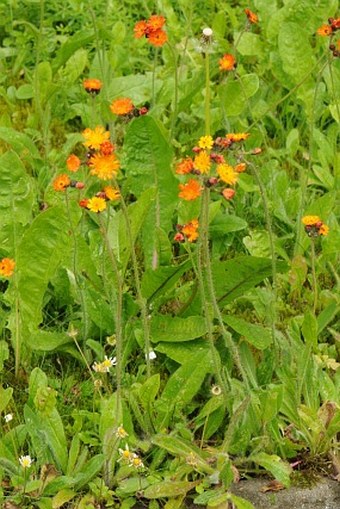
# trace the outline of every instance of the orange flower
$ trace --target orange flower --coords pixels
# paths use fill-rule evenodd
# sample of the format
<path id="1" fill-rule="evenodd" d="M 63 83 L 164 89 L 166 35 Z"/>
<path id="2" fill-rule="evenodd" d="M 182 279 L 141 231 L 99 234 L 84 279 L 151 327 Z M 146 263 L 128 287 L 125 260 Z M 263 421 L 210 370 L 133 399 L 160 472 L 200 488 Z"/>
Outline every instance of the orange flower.
<path id="1" fill-rule="evenodd" d="M 102 87 L 102 83 L 101 80 L 92 78 L 88 78 L 90 79 L 85 79 L 83 82 L 83 86 L 86 91 L 86 92 L 90 93 L 97 94 L 99 93 Z"/>
<path id="2" fill-rule="evenodd" d="M 330 21 L 332 30 L 336 31 L 336 30 L 340 29 L 340 18 L 335 18 L 337 19 L 328 20 Z"/>
<path id="3" fill-rule="evenodd" d="M 191 179 L 185 184 L 179 184 L 180 194 L 179 192 L 179 197 L 187 201 L 189 201 L 194 200 L 200 196 L 201 192 L 201 186 L 199 182 L 193 179 Z"/>
<path id="4" fill-rule="evenodd" d="M 216 169 L 219 176 L 221 180 L 227 184 L 232 185 L 236 183 L 238 178 L 238 174 L 235 172 L 233 167 L 226 163 L 222 163 L 224 164 L 219 164 Z"/>
<path id="5" fill-rule="evenodd" d="M 246 140 L 250 135 L 250 133 L 230 133 L 226 134 L 226 139 L 232 142 L 238 142 Z"/>
<path id="6" fill-rule="evenodd" d="M 100 146 L 100 153 L 103 155 L 108 155 L 112 154 L 115 149 L 115 147 L 111 142 L 107 141 L 104 141 Z"/>
<path id="7" fill-rule="evenodd" d="M 331 35 L 333 31 L 332 27 L 326 24 L 323 24 L 322 26 L 317 29 L 316 33 L 321 36 L 327 36 Z"/>
<path id="8" fill-rule="evenodd" d="M 67 159 L 66 163 L 68 170 L 72 172 L 76 172 L 79 168 L 81 164 L 81 162 L 79 158 L 74 154 L 71 154 Z"/>
<path id="9" fill-rule="evenodd" d="M 79 203 L 80 207 L 84 208 L 88 208 L 87 207 L 89 200 L 90 199 L 85 199 L 87 198 L 80 200 Z"/>
<path id="10" fill-rule="evenodd" d="M 164 45 L 167 41 L 168 39 L 167 35 L 165 31 L 161 29 L 159 29 L 149 33 L 147 36 L 148 42 L 152 45 L 156 47 L 160 47 Z"/>
<path id="11" fill-rule="evenodd" d="M 103 193 L 104 193 L 107 200 L 114 201 L 120 198 L 120 194 L 119 190 L 114 188 L 111 186 L 105 186 L 103 189 Z"/>
<path id="12" fill-rule="evenodd" d="M 130 113 L 134 108 L 134 104 L 130 98 L 118 98 L 112 102 L 110 106 L 111 112 L 117 115 L 126 115 Z"/>
<path id="13" fill-rule="evenodd" d="M 91 172 L 90 170 L 91 175 L 94 175 L 103 180 L 108 180 L 116 176 L 118 172 L 120 165 L 119 161 L 115 154 L 105 155 L 99 154 L 95 154 L 90 158 L 89 163 L 90 168 L 91 166 Z"/>
<path id="14" fill-rule="evenodd" d="M 52 184 L 55 191 L 65 191 L 66 188 L 70 186 L 71 182 L 70 178 L 66 174 L 62 174 L 60 175 L 54 179 L 53 184 Z"/>
<path id="15" fill-rule="evenodd" d="M 219 69 L 221 70 L 230 71 L 235 69 L 237 64 L 236 65 L 236 61 L 233 55 L 229 54 L 225 54 L 219 61 Z"/>
<path id="16" fill-rule="evenodd" d="M 258 22 L 258 16 L 249 9 L 247 7 L 244 11 L 247 17 L 249 22 L 252 24 L 257 24 Z"/>
<path id="17" fill-rule="evenodd" d="M 319 230 L 319 234 L 324 236 L 328 235 L 329 231 L 329 227 L 323 223 L 320 227 Z"/>
<path id="18" fill-rule="evenodd" d="M 182 227 L 182 232 L 186 237 L 189 242 L 193 242 L 197 239 L 199 235 L 197 230 L 198 230 L 199 223 L 197 219 L 194 219 Z"/>
<path id="19" fill-rule="evenodd" d="M 15 266 L 15 261 L 9 258 L 3 258 L 0 262 L 0 276 L 6 277 L 10 277 L 13 273 Z"/>
<path id="20" fill-rule="evenodd" d="M 141 20 L 135 24 L 134 31 L 134 37 L 136 38 L 140 38 L 147 34 L 148 28 L 148 24 L 145 20 Z"/>
<path id="21" fill-rule="evenodd" d="M 83 131 L 82 134 L 86 141 L 84 143 L 85 146 L 92 149 L 99 149 L 101 144 L 105 141 L 109 140 L 110 136 L 110 135 L 109 131 L 105 131 L 105 128 L 102 126 L 98 126 L 93 130 L 89 128 L 88 128 Z"/>
<path id="22" fill-rule="evenodd" d="M 177 173 L 175 174 L 187 174 L 191 172 L 193 168 L 194 167 L 192 158 L 188 157 L 177 163 L 175 172 Z"/>
<path id="23" fill-rule="evenodd" d="M 92 197 L 94 198 L 90 198 L 87 203 L 87 207 L 90 211 L 98 213 L 104 211 L 106 208 L 106 202 L 104 198 L 98 197 Z"/>
<path id="24" fill-rule="evenodd" d="M 158 15 L 153 15 L 148 19 L 147 23 L 148 33 L 154 32 L 157 30 L 161 29 L 164 25 L 166 21 L 165 17 Z"/>
<path id="25" fill-rule="evenodd" d="M 225 188 L 222 192 L 223 197 L 227 200 L 229 201 L 230 200 L 234 197 L 235 193 L 235 190 L 231 188 Z"/>
<path id="26" fill-rule="evenodd" d="M 236 165 L 235 168 L 234 168 L 237 173 L 243 173 L 246 169 L 246 164 L 244 163 L 240 163 Z"/>
<path id="27" fill-rule="evenodd" d="M 194 160 L 193 165 L 194 163 L 194 168 L 202 173 L 208 173 L 210 169 L 211 165 L 210 155 L 206 152 L 206 151 L 202 150 L 195 156 Z"/>

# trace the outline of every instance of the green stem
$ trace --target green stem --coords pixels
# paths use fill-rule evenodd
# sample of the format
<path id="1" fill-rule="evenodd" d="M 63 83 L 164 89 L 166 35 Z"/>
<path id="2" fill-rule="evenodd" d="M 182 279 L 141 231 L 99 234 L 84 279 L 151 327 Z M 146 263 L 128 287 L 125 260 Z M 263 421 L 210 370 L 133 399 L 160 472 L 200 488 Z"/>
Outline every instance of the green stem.
<path id="1" fill-rule="evenodd" d="M 131 257 L 137 296 L 137 301 L 141 310 L 143 331 L 145 350 L 147 373 L 147 377 L 149 378 L 151 374 L 151 365 L 149 355 L 151 349 L 149 325 L 147 303 L 142 294 L 138 263 L 135 248 L 127 206 L 122 194 L 120 200 L 121 204 L 121 208 L 125 222 L 127 235 L 131 249 Z M 118 188 L 118 184 L 114 180 L 115 187 Z"/>
<path id="2" fill-rule="evenodd" d="M 208 51 L 204 54 L 205 62 L 205 135 L 210 135 L 211 125 L 210 126 L 211 121 L 210 106 L 211 97 L 210 84 L 210 56 Z"/>
<path id="3" fill-rule="evenodd" d="M 315 262 L 316 258 L 315 251 L 315 245 L 314 238 L 311 238 L 311 265 L 312 271 L 313 289 L 313 293 L 314 297 L 313 302 L 313 313 L 315 314 L 317 307 L 318 295 L 317 282 L 316 271 Z"/>
<path id="4" fill-rule="evenodd" d="M 169 42 L 168 46 L 172 54 L 174 66 L 174 101 L 172 115 L 170 130 L 170 132 L 169 136 L 170 140 L 173 138 L 175 125 L 177 119 L 178 103 L 178 57 L 173 47 Z"/>
<path id="5" fill-rule="evenodd" d="M 156 73 L 156 69 L 158 57 L 158 51 L 156 48 L 154 55 L 153 65 L 152 74 L 152 86 L 151 103 L 151 107 L 152 109 L 155 105 L 156 101 L 155 94 L 156 96 L 155 89 Z"/>

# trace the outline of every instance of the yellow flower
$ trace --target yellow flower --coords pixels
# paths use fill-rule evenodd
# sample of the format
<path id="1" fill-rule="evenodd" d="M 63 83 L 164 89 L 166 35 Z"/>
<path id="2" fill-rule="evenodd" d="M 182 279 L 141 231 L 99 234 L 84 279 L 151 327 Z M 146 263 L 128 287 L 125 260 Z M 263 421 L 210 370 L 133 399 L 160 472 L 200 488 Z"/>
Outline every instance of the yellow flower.
<path id="1" fill-rule="evenodd" d="M 144 468 L 144 465 L 141 459 L 136 455 L 134 455 L 134 456 L 130 461 L 130 466 L 132 466 L 137 469 L 142 468 Z"/>
<path id="2" fill-rule="evenodd" d="M 90 211 L 98 213 L 104 211 L 106 208 L 106 202 L 104 198 L 97 197 L 93 197 L 88 200 L 87 207 Z"/>
<path id="3" fill-rule="evenodd" d="M 128 434 L 125 430 L 122 425 L 120 427 L 119 425 L 115 432 L 116 437 L 120 438 L 120 439 L 124 438 L 128 436 Z"/>
<path id="4" fill-rule="evenodd" d="M 94 175 L 103 180 L 109 180 L 116 176 L 120 165 L 119 161 L 114 153 L 109 155 L 96 154 L 91 157 L 89 161 L 89 164 L 91 168 L 90 175 Z"/>
<path id="5" fill-rule="evenodd" d="M 208 173 L 210 169 L 211 165 L 210 155 L 206 152 L 207 151 L 202 150 L 195 156 L 194 161 L 194 168 L 202 173 Z"/>
<path id="6" fill-rule="evenodd" d="M 99 149 L 101 144 L 106 141 L 110 139 L 110 135 L 109 131 L 105 131 L 105 128 L 102 126 L 98 126 L 93 130 L 89 128 L 88 128 L 83 131 L 82 134 L 85 139 L 84 145 L 89 148 L 98 150 Z"/>
<path id="7" fill-rule="evenodd" d="M 320 222 L 321 221 L 319 216 L 313 215 L 307 215 L 309 216 L 304 216 L 302 219 L 302 223 L 305 225 L 311 226 L 316 224 Z"/>
<path id="8" fill-rule="evenodd" d="M 111 186 L 105 186 L 103 189 L 103 191 L 105 195 L 108 200 L 112 201 L 116 200 L 120 198 L 120 194 L 119 190 L 114 188 Z"/>
<path id="9" fill-rule="evenodd" d="M 213 138 L 209 135 L 205 136 L 203 136 L 199 139 L 198 146 L 202 149 L 206 149 L 211 150 L 211 149 L 213 146 L 214 142 Z"/>
<path id="10" fill-rule="evenodd" d="M 227 184 L 232 185 L 236 183 L 238 178 L 238 174 L 235 172 L 233 167 L 226 163 L 222 163 L 224 164 L 219 164 L 217 167 L 217 172 L 221 180 Z"/>
<path id="11" fill-rule="evenodd" d="M 229 133 L 227 134 L 226 135 L 226 139 L 231 141 L 232 142 L 238 142 L 246 140 L 250 135 L 250 133 Z"/>

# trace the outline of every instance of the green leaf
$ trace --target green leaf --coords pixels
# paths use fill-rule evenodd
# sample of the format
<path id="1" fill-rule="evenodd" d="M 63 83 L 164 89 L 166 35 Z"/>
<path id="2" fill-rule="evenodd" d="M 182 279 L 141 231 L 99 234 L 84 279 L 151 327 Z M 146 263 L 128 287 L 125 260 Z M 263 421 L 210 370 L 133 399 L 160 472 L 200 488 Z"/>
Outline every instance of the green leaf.
<path id="1" fill-rule="evenodd" d="M 230 493 L 228 497 L 229 501 L 230 499 L 234 505 L 235 505 L 236 509 L 255 509 L 254 505 L 249 501 L 246 500 L 231 493 Z"/>
<path id="2" fill-rule="evenodd" d="M 52 65 L 53 72 L 56 72 L 61 66 L 65 64 L 70 57 L 80 48 L 82 48 L 92 41 L 94 37 L 94 32 L 90 32 L 88 28 L 83 30 L 78 31 L 61 46 L 57 54 L 57 57 L 53 60 Z"/>
<path id="3" fill-rule="evenodd" d="M 25 100 L 30 99 L 34 97 L 34 90 L 32 85 L 30 84 L 26 84 L 22 85 L 17 89 L 16 94 L 17 99 L 21 100 Z"/>
<path id="4" fill-rule="evenodd" d="M 275 478 L 287 487 L 290 485 L 290 477 L 292 470 L 289 464 L 285 462 L 279 457 L 275 455 L 270 455 L 263 452 L 250 456 L 249 460 L 263 467 L 268 471 L 272 473 Z"/>
<path id="5" fill-rule="evenodd" d="M 12 397 L 13 391 L 14 390 L 10 387 L 9 387 L 5 389 L 1 386 L 0 387 L 0 414 L 5 410 Z"/>
<path id="6" fill-rule="evenodd" d="M 201 316 L 191 316 L 186 318 L 182 318 L 165 315 L 157 315 L 152 317 L 151 322 L 151 327 L 150 329 L 152 342 L 173 342 L 188 341 L 203 336 L 207 331 L 206 320 Z"/>
<path id="7" fill-rule="evenodd" d="M 209 226 L 209 231 L 212 236 L 220 236 L 229 233 L 241 230 L 247 228 L 247 222 L 241 218 L 237 216 L 228 215 L 224 214 L 219 214 L 212 222 Z"/>
<path id="8" fill-rule="evenodd" d="M 155 349 L 158 352 L 164 353 L 170 358 L 180 364 L 187 362 L 187 360 L 198 353 L 203 357 L 210 355 L 210 350 L 205 339 L 199 339 L 188 342 L 172 343 L 159 343 Z"/>
<path id="9" fill-rule="evenodd" d="M 150 486 L 146 488 L 143 492 L 143 496 L 148 499 L 154 499 L 168 497 L 176 497 L 180 495 L 184 495 L 202 481 L 198 480 L 199 481 L 163 481 L 159 483 Z"/>
<path id="10" fill-rule="evenodd" d="M 85 486 L 92 479 L 96 476 L 101 469 L 104 463 L 105 457 L 103 454 L 98 454 L 90 459 L 86 464 L 80 473 L 76 475 L 75 480 L 75 488 L 78 490 Z"/>
<path id="11" fill-rule="evenodd" d="M 4 363 L 9 357 L 9 352 L 8 343 L 5 341 L 1 340 L 0 343 L 0 372 L 2 371 L 4 367 Z"/>
<path id="12" fill-rule="evenodd" d="M 242 113 L 245 108 L 247 108 L 247 101 L 256 93 L 259 88 L 259 79 L 257 74 L 245 74 L 236 81 L 229 81 L 218 88 L 223 110 L 227 116 L 236 116 Z"/>
<path id="13" fill-rule="evenodd" d="M 80 48 L 70 57 L 65 66 L 62 73 L 69 82 L 74 83 L 84 71 L 85 68 L 88 63 L 88 53 L 86 49 Z"/>
<path id="14" fill-rule="evenodd" d="M 12 128 L 8 127 L 0 127 L 0 139 L 2 140 L 11 146 L 22 160 L 26 160 L 32 165 L 33 159 L 40 159 L 40 155 L 38 149 L 32 141 L 26 134 L 19 132 Z M 8 154 L 3 154 L 6 162 L 10 156 Z"/>
<path id="15" fill-rule="evenodd" d="M 172 217 L 177 201 L 178 183 L 174 176 L 171 166 L 173 157 L 173 152 L 160 127 L 151 116 L 142 116 L 133 121 L 127 130 L 125 137 L 124 150 L 126 154 L 127 177 L 126 188 L 139 197 L 144 190 L 154 186 L 156 190 L 155 198 L 143 228 L 143 236 L 144 252 L 148 268 L 158 266 L 160 257 L 159 242 L 157 228 L 164 230 L 167 234 L 172 228 Z"/>
<path id="16" fill-rule="evenodd" d="M 31 349 L 43 351 L 52 351 L 57 349 L 64 345 L 72 342 L 72 338 L 65 333 L 58 332 L 54 331 L 34 330 L 27 338 L 26 343 Z"/>
<path id="17" fill-rule="evenodd" d="M 304 318 L 301 329 L 303 335 L 305 340 L 306 345 L 311 347 L 313 351 L 316 351 L 318 342 L 318 323 L 316 318 L 314 314 L 308 309 L 305 313 Z"/>
<path id="18" fill-rule="evenodd" d="M 155 399 L 159 391 L 160 387 L 160 374 L 156 373 L 147 380 L 140 388 L 139 393 L 139 397 L 143 406 L 145 410 L 148 410 Z"/>
<path id="19" fill-rule="evenodd" d="M 246 339 L 247 342 L 259 349 L 263 350 L 266 348 L 272 343 L 272 339 L 270 330 L 262 326 L 253 324 L 246 321 L 240 318 L 233 316 L 224 316 L 223 319 L 229 326 Z"/>
<path id="20" fill-rule="evenodd" d="M 237 48 L 237 52 L 244 56 L 255 56 L 259 58 L 262 56 L 263 50 L 263 44 L 261 40 L 259 35 L 249 32 L 243 32 L 241 35 L 239 32 L 235 34 L 234 40 L 238 40 Z"/>
<path id="21" fill-rule="evenodd" d="M 315 63 L 315 57 L 313 49 L 309 42 L 309 32 L 300 23 L 292 22 L 285 22 L 280 27 L 278 34 L 278 47 L 283 66 L 284 71 L 293 79 L 295 83 L 299 83 L 313 68 Z"/>
<path id="22" fill-rule="evenodd" d="M 54 509 L 58 509 L 63 505 L 65 504 L 74 498 L 77 494 L 74 490 L 70 489 L 64 489 L 62 490 L 61 490 L 53 497 L 52 502 L 52 508 Z"/>
<path id="23" fill-rule="evenodd" d="M 186 261 L 180 265 L 173 267 L 162 266 L 155 270 L 151 269 L 145 271 L 141 282 L 143 295 L 150 303 L 158 297 L 165 293 L 175 286 L 177 282 L 186 271 L 190 269 L 191 265 L 190 261 Z"/>

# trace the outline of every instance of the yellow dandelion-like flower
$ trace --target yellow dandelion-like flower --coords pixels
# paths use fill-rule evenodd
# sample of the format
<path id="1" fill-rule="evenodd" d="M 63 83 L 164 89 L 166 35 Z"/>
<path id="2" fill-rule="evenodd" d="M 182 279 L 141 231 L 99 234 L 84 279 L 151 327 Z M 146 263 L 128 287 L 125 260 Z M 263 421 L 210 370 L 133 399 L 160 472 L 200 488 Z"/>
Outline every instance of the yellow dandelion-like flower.
<path id="1" fill-rule="evenodd" d="M 208 173 L 210 169 L 211 165 L 211 161 L 210 156 L 205 150 L 202 150 L 195 156 L 194 161 L 194 168 L 202 173 Z"/>
<path id="2" fill-rule="evenodd" d="M 118 158 L 115 154 L 105 155 L 99 154 L 95 154 L 90 158 L 89 163 L 91 169 L 90 174 L 94 175 L 103 180 L 109 180 L 116 176 L 118 172 L 120 165 Z"/>
<path id="3" fill-rule="evenodd" d="M 82 134 L 85 140 L 84 145 L 89 148 L 97 150 L 99 150 L 102 143 L 110 139 L 110 135 L 109 131 L 105 131 L 105 128 L 102 126 L 98 126 L 93 130 L 89 128 L 88 128 L 83 131 Z"/>
<path id="4" fill-rule="evenodd" d="M 211 149 L 213 146 L 214 142 L 213 138 L 209 135 L 205 136 L 203 136 L 199 139 L 198 146 L 202 149 L 206 149 L 211 150 Z"/>
<path id="5" fill-rule="evenodd" d="M 219 176 L 221 180 L 227 184 L 232 185 L 236 183 L 238 179 L 238 175 L 235 171 L 233 167 L 226 163 L 222 163 L 224 164 L 219 164 L 216 169 Z"/>
<path id="6" fill-rule="evenodd" d="M 88 200 L 87 207 L 90 211 L 98 213 L 104 211 L 106 208 L 106 202 L 104 198 L 98 197 L 93 197 Z"/>
<path id="7" fill-rule="evenodd" d="M 319 216 L 313 215 L 307 215 L 302 218 L 302 223 L 305 225 L 311 226 L 321 222 L 321 220 Z"/>

